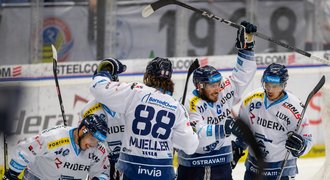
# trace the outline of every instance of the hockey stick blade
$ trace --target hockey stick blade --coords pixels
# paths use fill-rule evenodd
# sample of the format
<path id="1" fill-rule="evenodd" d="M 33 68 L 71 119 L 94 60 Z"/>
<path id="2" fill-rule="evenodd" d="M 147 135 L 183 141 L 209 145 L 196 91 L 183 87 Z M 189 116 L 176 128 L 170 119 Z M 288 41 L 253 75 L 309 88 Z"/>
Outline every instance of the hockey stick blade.
<path id="1" fill-rule="evenodd" d="M 57 51 L 53 44 L 51 45 L 52 49 L 53 60 L 57 61 Z"/>
<path id="2" fill-rule="evenodd" d="M 306 110 L 308 106 L 310 101 L 315 94 L 322 88 L 325 83 L 325 76 L 323 75 L 319 82 L 317 84 L 314 88 L 309 94 L 307 98 L 304 106 L 302 112 L 295 129 L 295 132 L 298 132 L 304 116 Z M 287 152 L 284 159 L 282 164 L 281 167 L 279 175 L 277 178 L 277 180 L 281 180 L 280 179 L 283 173 L 284 169 L 285 166 L 288 158 L 290 154 L 290 153 L 288 150 Z"/>
<path id="3" fill-rule="evenodd" d="M 147 17 L 149 16 L 159 9 L 170 4 L 174 4 L 185 8 L 193 11 L 200 14 L 206 18 L 215 20 L 220 21 L 220 22 L 235 28 L 238 29 L 243 28 L 239 25 L 231 21 L 224 19 L 204 10 L 198 9 L 187 4 L 181 2 L 177 0 L 159 0 L 157 1 L 152 3 L 143 9 L 142 14 L 143 17 Z M 312 59 L 313 60 L 319 61 L 321 63 L 330 65 L 330 61 L 328 60 L 317 57 L 308 52 L 290 45 L 278 40 L 273 39 L 270 37 L 261 33 L 257 32 L 253 34 L 260 38 L 273 43 L 277 45 L 281 46 L 292 51 L 294 51 L 300 54 Z"/>
<path id="4" fill-rule="evenodd" d="M 64 127 L 65 126 L 67 126 L 67 122 L 65 118 L 65 114 L 64 109 L 62 98 L 59 84 L 57 74 L 57 51 L 55 47 L 53 46 L 55 45 L 51 45 L 52 49 L 53 59 L 53 71 L 55 82 L 57 93 L 60 105 L 61 112 L 63 120 Z"/>
<path id="5" fill-rule="evenodd" d="M 188 79 L 193 72 L 195 70 L 200 67 L 198 59 L 195 59 L 194 61 L 190 66 L 188 70 L 187 78 L 188 76 Z"/>
<path id="6" fill-rule="evenodd" d="M 298 132 L 302 120 L 306 111 L 307 107 L 308 106 L 310 101 L 317 92 L 322 88 L 325 83 L 325 76 L 323 75 L 319 82 L 317 84 L 314 88 L 309 94 L 307 98 L 303 109 L 301 115 L 301 117 L 300 117 L 296 127 L 295 132 Z"/>
<path id="7" fill-rule="evenodd" d="M 161 8 L 170 4 L 174 4 L 174 1 L 172 0 L 161 0 L 154 2 L 145 7 L 142 11 L 142 16 L 145 18 L 150 16 L 151 15 L 157 10 Z"/>
<path id="8" fill-rule="evenodd" d="M 194 71 L 195 70 L 200 67 L 198 59 L 195 59 L 195 60 L 190 66 L 188 70 L 185 84 L 184 91 L 182 98 L 181 104 L 182 103 L 184 106 L 187 91 L 188 87 L 189 78 Z"/>

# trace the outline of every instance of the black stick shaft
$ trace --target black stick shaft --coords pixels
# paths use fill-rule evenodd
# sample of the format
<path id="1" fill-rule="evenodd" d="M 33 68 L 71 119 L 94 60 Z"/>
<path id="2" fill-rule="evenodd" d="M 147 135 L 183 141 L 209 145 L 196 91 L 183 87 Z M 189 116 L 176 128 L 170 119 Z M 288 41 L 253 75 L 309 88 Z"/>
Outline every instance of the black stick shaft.
<path id="1" fill-rule="evenodd" d="M 3 134 L 4 146 L 4 171 L 5 173 L 7 169 L 8 157 L 8 149 L 7 138 L 6 140 L 7 136 L 6 138 L 6 133 L 5 130 Z"/>
<path id="2" fill-rule="evenodd" d="M 303 109 L 300 117 L 296 126 L 295 131 L 296 132 L 298 132 L 300 128 L 300 126 L 302 122 L 304 115 L 309 103 L 312 98 L 323 86 L 325 82 L 325 77 L 324 74 L 318 83 L 314 88 L 309 94 L 306 100 L 305 105 Z M 288 150 L 287 152 L 284 159 L 282 164 L 281 167 L 279 177 L 278 175 L 277 180 L 281 180 L 280 179 L 283 173 L 284 169 L 285 166 L 287 161 L 290 154 L 290 153 Z"/>
<path id="3" fill-rule="evenodd" d="M 190 66 L 188 70 L 186 80 L 183 94 L 181 103 L 184 105 L 186 97 L 186 95 L 188 87 L 189 78 L 194 71 L 196 69 L 200 66 L 199 65 L 198 59 L 195 59 L 195 60 Z"/>
<path id="4" fill-rule="evenodd" d="M 243 28 L 239 25 L 231 21 L 224 19 L 213 14 L 209 12 L 201 10 L 179 1 L 175 0 L 159 0 L 155 2 L 150 4 L 151 9 L 149 8 L 143 10 L 143 14 L 146 14 L 145 18 L 146 17 L 150 15 L 155 11 L 161 8 L 170 4 L 174 4 L 185 8 L 201 14 L 202 15 L 207 18 L 216 20 L 235 28 L 238 29 Z M 329 60 L 324 59 L 314 56 L 310 53 L 301 49 L 295 47 L 285 43 L 278 40 L 273 39 L 270 37 L 261 33 L 257 32 L 253 34 L 260 38 L 278 45 L 300 54 L 307 57 L 325 64 L 330 64 Z"/>
<path id="5" fill-rule="evenodd" d="M 53 71 L 55 82 L 57 93 L 59 101 L 61 112 L 63 120 L 64 126 L 67 126 L 67 122 L 65 117 L 65 113 L 62 99 L 60 88 L 58 80 L 57 71 L 57 53 L 56 48 L 52 45 L 53 61 Z"/>

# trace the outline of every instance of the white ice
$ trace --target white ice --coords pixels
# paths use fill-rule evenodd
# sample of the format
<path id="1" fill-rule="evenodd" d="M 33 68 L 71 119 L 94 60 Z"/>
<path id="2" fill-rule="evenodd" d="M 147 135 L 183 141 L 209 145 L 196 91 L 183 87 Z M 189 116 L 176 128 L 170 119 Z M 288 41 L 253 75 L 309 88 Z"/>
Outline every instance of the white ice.
<path id="1" fill-rule="evenodd" d="M 320 168 L 324 165 L 325 157 L 321 157 L 323 158 L 304 158 L 298 159 L 298 169 L 299 173 L 296 177 L 295 180 L 318 180 L 313 178 Z M 236 180 L 243 180 L 244 176 L 245 168 L 244 163 L 239 163 L 233 171 L 233 179 Z"/>

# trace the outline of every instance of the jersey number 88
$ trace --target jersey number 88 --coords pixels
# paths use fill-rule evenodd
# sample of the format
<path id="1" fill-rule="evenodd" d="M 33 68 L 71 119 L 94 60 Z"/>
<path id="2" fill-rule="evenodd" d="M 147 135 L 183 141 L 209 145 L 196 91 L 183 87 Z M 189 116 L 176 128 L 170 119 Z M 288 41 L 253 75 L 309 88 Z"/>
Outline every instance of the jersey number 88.
<path id="1" fill-rule="evenodd" d="M 165 140 L 168 139 L 175 121 L 175 114 L 172 113 L 165 110 L 161 110 L 156 113 L 154 108 L 150 106 L 144 105 L 138 105 L 135 110 L 135 119 L 133 120 L 132 129 L 133 133 L 137 135 L 141 135 L 145 136 L 151 133 L 151 134 L 153 138 L 157 138 Z M 156 121 L 153 125 L 152 121 L 154 118 Z"/>

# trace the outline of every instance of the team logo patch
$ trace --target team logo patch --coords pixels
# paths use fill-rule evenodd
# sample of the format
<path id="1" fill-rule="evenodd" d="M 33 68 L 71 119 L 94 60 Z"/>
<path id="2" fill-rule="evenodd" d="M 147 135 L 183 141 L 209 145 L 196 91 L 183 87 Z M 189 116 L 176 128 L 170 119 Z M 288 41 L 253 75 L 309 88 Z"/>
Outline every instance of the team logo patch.
<path id="1" fill-rule="evenodd" d="M 295 107 L 291 104 L 287 102 L 285 102 L 281 105 L 287 109 L 293 114 L 296 119 L 300 119 L 301 115 L 297 108 Z"/>
<path id="2" fill-rule="evenodd" d="M 190 100 L 189 105 L 190 103 L 190 112 L 196 112 L 197 110 L 197 109 L 196 106 L 197 108 L 196 104 L 197 104 L 199 100 L 200 100 L 202 99 L 198 97 L 194 97 Z"/>
<path id="3" fill-rule="evenodd" d="M 39 146 L 39 149 L 43 148 L 42 147 L 42 143 L 40 142 L 40 138 L 38 134 L 34 139 L 35 139 L 35 140 Z"/>
<path id="4" fill-rule="evenodd" d="M 62 138 L 48 143 L 47 145 L 48 149 L 54 149 L 54 148 L 62 146 L 70 143 L 70 141 L 68 137 L 64 138 Z"/>
<path id="5" fill-rule="evenodd" d="M 89 109 L 84 112 L 82 117 L 84 118 L 88 115 L 93 114 L 97 111 L 101 109 L 102 106 L 101 103 L 97 103 L 95 104 L 89 108 Z"/>
<path id="6" fill-rule="evenodd" d="M 254 99 L 257 98 L 263 99 L 264 97 L 264 92 L 258 92 L 248 97 L 244 100 L 244 104 L 245 106 Z"/>
<path id="7" fill-rule="evenodd" d="M 103 154 L 105 154 L 106 150 L 105 151 L 105 147 L 100 145 L 99 147 L 98 145 L 98 150 Z"/>
<path id="8" fill-rule="evenodd" d="M 153 97 L 152 98 L 151 93 L 150 93 L 146 95 L 141 99 L 141 102 L 143 102 L 156 105 L 161 107 L 164 108 L 174 111 L 177 109 L 177 105 L 175 104 L 170 104 L 169 102 L 156 98 L 158 97 Z"/>
<path id="9" fill-rule="evenodd" d="M 60 166 L 61 168 L 62 162 L 59 158 L 55 158 L 55 159 L 54 161 L 56 166 L 59 170 Z"/>
<path id="10" fill-rule="evenodd" d="M 64 152 L 62 147 L 60 150 L 56 151 L 55 152 L 56 155 L 61 155 L 65 156 L 69 154 L 70 152 L 70 150 L 69 149 L 65 149 Z"/>
<path id="11" fill-rule="evenodd" d="M 32 145 L 31 144 L 28 148 L 30 152 L 34 155 L 36 155 L 36 154 Z"/>
<path id="12" fill-rule="evenodd" d="M 222 83 L 221 84 L 220 88 L 220 92 L 224 90 L 225 88 L 231 84 L 229 79 L 228 79 Z"/>

